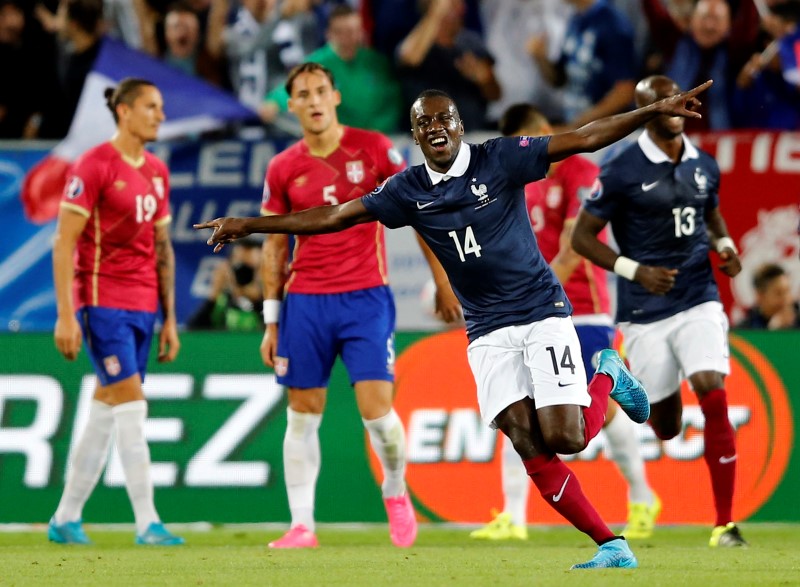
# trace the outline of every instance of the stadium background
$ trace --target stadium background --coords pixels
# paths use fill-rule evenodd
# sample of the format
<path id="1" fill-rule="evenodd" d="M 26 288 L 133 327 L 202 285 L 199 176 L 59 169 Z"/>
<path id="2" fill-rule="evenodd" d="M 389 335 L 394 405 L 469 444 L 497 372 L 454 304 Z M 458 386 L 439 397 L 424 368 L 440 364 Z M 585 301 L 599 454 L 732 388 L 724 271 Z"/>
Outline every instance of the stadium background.
<path id="1" fill-rule="evenodd" d="M 146 387 L 151 402 L 147 432 L 151 445 L 158 504 L 163 517 L 172 521 L 252 522 L 289 520 L 281 468 L 281 442 L 285 421 L 285 402 L 271 375 L 260 364 L 257 335 L 227 333 L 184 333 L 180 359 L 167 367 L 153 363 Z M 50 331 L 55 317 L 49 254 L 55 223 L 34 224 L 25 219 L 18 195 L 25 173 L 48 153 L 52 144 L 0 143 L 0 212 L 5 221 L 5 237 L 0 245 L 0 487 L 0 522 L 46 522 L 62 490 L 65 464 L 91 395 L 92 375 L 85 354 L 75 363 L 66 363 L 53 348 Z M 460 332 L 436 333 L 438 327 L 421 300 L 429 272 L 409 232 L 388 230 L 389 271 L 398 306 L 398 410 L 408 429 L 410 456 L 409 483 L 423 519 L 468 522 L 484 521 L 491 506 L 501 505 L 497 438 L 479 423 Z M 740 332 L 732 336 L 731 415 L 741 447 L 735 517 L 755 521 L 800 521 L 794 499 L 800 489 L 800 459 L 793 447 L 800 405 L 800 368 L 796 361 L 800 332 Z M 725 307 L 734 320 L 753 300 L 750 276 L 765 261 L 779 261 L 790 273 L 796 295 L 800 290 L 797 232 L 800 191 L 800 133 L 730 132 L 693 137 L 716 157 L 724 174 L 720 205 L 742 254 L 744 270 L 730 288 L 720 279 Z M 158 144 L 156 149 L 172 168 L 174 235 L 177 265 L 179 319 L 184 322 L 205 295 L 213 265 L 218 262 L 190 224 L 213 216 L 257 214 L 264 165 L 285 143 L 227 140 Z M 383 521 L 383 510 L 367 446 L 345 374 L 338 365 L 321 434 L 324 463 L 318 489 L 318 519 L 324 522 Z M 690 405 L 684 415 L 684 434 L 661 447 L 642 427 L 641 441 L 653 485 L 665 501 L 664 523 L 711 523 L 713 515 L 702 458 L 702 416 Z M 623 522 L 625 515 L 624 485 L 603 453 L 602 435 L 575 465 L 591 498 L 610 522 Z M 84 514 L 93 522 L 130 522 L 132 517 L 118 464 L 113 458 Z M 532 501 L 531 521 L 560 524 L 553 514 Z M 398 145 L 414 164 L 420 161 L 409 140 L 398 138 Z"/>

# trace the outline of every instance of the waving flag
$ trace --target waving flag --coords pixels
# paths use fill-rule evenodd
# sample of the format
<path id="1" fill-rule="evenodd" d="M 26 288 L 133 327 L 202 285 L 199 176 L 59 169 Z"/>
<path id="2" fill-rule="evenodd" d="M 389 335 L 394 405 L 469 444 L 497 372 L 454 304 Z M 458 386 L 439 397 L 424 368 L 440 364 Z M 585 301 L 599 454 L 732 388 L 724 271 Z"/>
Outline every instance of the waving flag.
<path id="1" fill-rule="evenodd" d="M 111 138 L 116 128 L 113 118 L 105 103 L 104 92 L 107 87 L 113 86 L 126 77 L 144 78 L 158 86 L 163 96 L 166 121 L 160 126 L 159 139 L 163 140 L 222 128 L 227 123 L 258 118 L 257 114 L 230 94 L 209 84 L 201 79 L 186 74 L 150 56 L 107 37 L 103 43 L 92 70 L 85 81 L 79 103 L 66 138 L 55 147 L 52 152 L 26 175 L 21 192 L 26 217 L 33 222 L 44 223 L 57 217 L 59 202 L 70 164 L 84 151 Z"/>

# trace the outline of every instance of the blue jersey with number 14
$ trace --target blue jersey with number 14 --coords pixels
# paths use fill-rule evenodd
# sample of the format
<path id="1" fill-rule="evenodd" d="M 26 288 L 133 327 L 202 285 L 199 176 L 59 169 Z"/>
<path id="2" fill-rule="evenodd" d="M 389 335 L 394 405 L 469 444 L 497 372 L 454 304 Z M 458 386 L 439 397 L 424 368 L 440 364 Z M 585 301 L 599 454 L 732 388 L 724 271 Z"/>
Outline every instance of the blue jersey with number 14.
<path id="1" fill-rule="evenodd" d="M 362 200 L 366 208 L 390 229 L 410 225 L 420 234 L 442 264 L 462 305 L 470 341 L 502 327 L 527 324 L 552 316 L 569 316 L 572 308 L 560 284 L 539 251 L 528 217 L 524 195 L 524 185 L 545 177 L 549 164 L 547 153 L 549 137 L 516 137 L 494 139 L 480 145 L 469 145 L 469 162 L 463 175 L 451 177 L 434 185 L 424 164 L 415 166 L 395 175 Z"/>

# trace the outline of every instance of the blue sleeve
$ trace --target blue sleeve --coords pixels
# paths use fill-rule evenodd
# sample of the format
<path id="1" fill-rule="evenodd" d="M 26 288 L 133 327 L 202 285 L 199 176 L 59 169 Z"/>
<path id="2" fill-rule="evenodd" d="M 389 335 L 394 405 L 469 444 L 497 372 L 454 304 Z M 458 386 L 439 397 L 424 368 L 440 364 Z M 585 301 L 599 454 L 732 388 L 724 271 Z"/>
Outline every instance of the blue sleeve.
<path id="1" fill-rule="evenodd" d="M 550 164 L 548 153 L 548 147 L 551 136 L 537 137 L 521 136 L 494 139 L 484 143 L 487 153 L 491 158 L 496 160 L 512 181 L 520 186 L 542 179 L 546 176 Z"/>
<path id="2" fill-rule="evenodd" d="M 604 164 L 601 168 L 600 175 L 593 186 L 590 194 L 583 203 L 584 209 L 591 214 L 607 221 L 611 220 L 615 215 L 622 202 L 624 195 L 621 190 L 620 182 L 616 179 L 618 176 L 610 166 Z"/>
<path id="3" fill-rule="evenodd" d="M 367 195 L 362 196 L 361 200 L 366 209 L 372 214 L 385 226 L 391 229 L 403 227 L 409 225 L 409 220 L 402 202 L 398 182 L 394 176 L 386 180 Z"/>

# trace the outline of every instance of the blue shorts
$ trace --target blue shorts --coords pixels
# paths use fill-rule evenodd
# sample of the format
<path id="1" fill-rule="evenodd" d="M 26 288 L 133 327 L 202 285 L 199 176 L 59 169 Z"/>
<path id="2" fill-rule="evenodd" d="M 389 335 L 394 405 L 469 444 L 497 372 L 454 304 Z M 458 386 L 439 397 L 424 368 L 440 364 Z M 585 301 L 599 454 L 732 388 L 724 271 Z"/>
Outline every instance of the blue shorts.
<path id="1" fill-rule="evenodd" d="M 355 291 L 335 294 L 288 294 L 281 305 L 277 353 L 275 367 L 278 383 L 289 387 L 305 389 L 327 386 L 336 357 L 340 355 L 348 371 L 351 383 L 373 380 L 393 381 L 395 357 L 393 335 L 395 323 L 395 307 L 392 294 L 387 285 Z"/>
<path id="2" fill-rule="evenodd" d="M 587 376 L 587 380 L 590 380 L 596 369 L 596 362 L 593 357 L 600 351 L 609 348 L 611 348 L 614 334 L 614 328 L 603 325 L 576 325 L 576 329 L 581 346 L 582 356 Z"/>
<path id="3" fill-rule="evenodd" d="M 101 384 L 105 386 L 125 379 L 139 372 L 142 382 L 145 378 L 147 361 L 153 335 L 156 314 L 152 312 L 134 311 L 102 307 L 83 307 L 77 313 L 77 318 L 81 326 L 89 357 Z"/>

